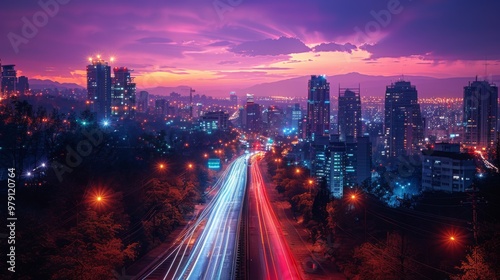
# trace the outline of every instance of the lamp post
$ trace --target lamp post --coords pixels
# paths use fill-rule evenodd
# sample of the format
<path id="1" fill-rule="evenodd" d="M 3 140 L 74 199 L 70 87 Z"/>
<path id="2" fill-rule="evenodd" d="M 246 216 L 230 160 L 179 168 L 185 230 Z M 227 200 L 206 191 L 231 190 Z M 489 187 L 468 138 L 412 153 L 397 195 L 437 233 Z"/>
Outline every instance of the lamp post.
<path id="1" fill-rule="evenodd" d="M 314 185 L 314 181 L 313 179 L 309 179 L 308 181 L 309 189 L 309 193 L 311 196 L 312 192 L 312 186 Z"/>
<path id="2" fill-rule="evenodd" d="M 364 226 L 364 239 L 366 243 L 367 237 L 367 231 L 366 220 L 367 212 L 366 199 L 365 199 L 363 207 L 364 217 L 363 228 Z M 359 197 L 356 193 L 354 193 L 350 195 L 350 199 L 353 203 L 353 204 L 357 203 L 357 204 L 361 203 Z"/>

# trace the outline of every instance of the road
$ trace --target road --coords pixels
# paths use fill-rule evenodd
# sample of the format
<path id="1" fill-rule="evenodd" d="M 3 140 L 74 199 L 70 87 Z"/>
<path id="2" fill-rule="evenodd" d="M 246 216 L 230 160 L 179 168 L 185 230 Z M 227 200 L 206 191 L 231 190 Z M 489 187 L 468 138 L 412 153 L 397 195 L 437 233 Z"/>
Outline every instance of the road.
<path id="1" fill-rule="evenodd" d="M 258 156 L 254 156 L 250 171 L 250 182 L 248 196 L 248 213 L 249 217 L 248 224 L 249 229 L 248 238 L 248 243 L 249 279 L 301 279 L 300 274 L 293 256 L 287 244 L 282 231 L 280 223 L 276 217 L 267 194 L 264 181 L 259 166 L 256 161 Z"/>
<path id="2" fill-rule="evenodd" d="M 246 186 L 247 168 L 246 162 L 249 155 L 243 155 L 230 164 L 222 176 L 218 187 L 213 189 L 216 193 L 201 213 L 186 228 L 178 238 L 173 246 L 146 271 L 137 279 L 232 279 L 235 269 L 236 248 L 243 200 Z"/>

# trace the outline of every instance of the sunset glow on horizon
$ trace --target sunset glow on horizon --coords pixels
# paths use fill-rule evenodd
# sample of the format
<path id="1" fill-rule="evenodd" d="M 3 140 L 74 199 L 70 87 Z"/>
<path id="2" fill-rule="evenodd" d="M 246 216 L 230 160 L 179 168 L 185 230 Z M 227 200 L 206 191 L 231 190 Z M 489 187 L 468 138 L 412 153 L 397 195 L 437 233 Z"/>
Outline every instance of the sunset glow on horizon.
<path id="1" fill-rule="evenodd" d="M 3 15 L 5 22 L 0 28 L 0 32 L 6 36 L 0 48 L 2 64 L 15 64 L 19 73 L 34 79 L 44 79 L 86 86 L 86 66 L 89 57 L 100 55 L 112 66 L 125 66 L 131 68 L 139 88 L 188 85 L 201 90 L 243 88 L 257 84 L 282 80 L 317 73 L 332 75 L 356 72 L 368 75 L 388 76 L 399 75 L 418 75 L 441 78 L 452 77 L 473 77 L 477 75 L 498 74 L 500 54 L 495 47 L 500 41 L 500 34 L 488 31 L 484 26 L 494 26 L 494 17 L 488 16 L 499 3 L 477 4 L 471 12 L 466 1 L 422 1 L 414 2 L 385 0 L 381 1 L 360 1 L 331 3 L 326 1 L 233 1 L 229 3 L 221 1 L 165 3 L 161 1 L 149 1 L 145 4 L 119 1 L 90 2 L 65 1 L 49 14 L 37 3 L 5 3 L 10 13 Z M 459 19 L 474 16 L 478 20 L 465 23 Z M 34 16 L 41 12 L 47 16 L 44 22 Z M 483 45 L 475 44 L 484 38 L 488 38 Z M 35 31 L 26 26 L 26 22 L 32 24 Z M 444 34 L 452 39 L 442 40 Z"/>

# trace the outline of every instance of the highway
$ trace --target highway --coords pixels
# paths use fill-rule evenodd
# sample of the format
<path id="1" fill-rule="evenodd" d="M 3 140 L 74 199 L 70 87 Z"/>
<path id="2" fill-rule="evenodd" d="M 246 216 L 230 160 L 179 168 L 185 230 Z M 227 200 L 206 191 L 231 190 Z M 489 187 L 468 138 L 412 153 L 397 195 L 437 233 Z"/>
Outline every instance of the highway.
<path id="1" fill-rule="evenodd" d="M 242 155 L 229 165 L 214 188 L 213 197 L 203 210 L 183 231 L 177 239 L 174 245 L 160 258 L 136 279 L 234 279 L 236 250 L 243 201 L 246 187 L 247 169 L 246 161 L 249 155 Z"/>
<path id="2" fill-rule="evenodd" d="M 295 261 L 282 232 L 280 223 L 276 217 L 267 194 L 259 165 L 255 161 L 257 161 L 259 156 L 253 156 L 250 171 L 250 183 L 248 193 L 248 224 L 249 230 L 248 237 L 248 255 L 247 257 L 249 262 L 248 279 L 301 279 L 300 274 Z"/>

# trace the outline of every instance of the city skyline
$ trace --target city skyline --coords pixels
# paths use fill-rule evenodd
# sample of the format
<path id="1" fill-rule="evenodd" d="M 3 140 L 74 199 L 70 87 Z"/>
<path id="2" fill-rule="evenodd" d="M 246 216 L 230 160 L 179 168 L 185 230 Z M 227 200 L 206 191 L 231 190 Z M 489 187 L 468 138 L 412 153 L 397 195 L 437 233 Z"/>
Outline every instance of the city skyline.
<path id="1" fill-rule="evenodd" d="M 3 279 L 91 280 L 96 279 L 281 279 L 285 280 L 356 279 L 500 279 L 500 210 L 500 128 L 498 90 L 500 83 L 500 26 L 496 20 L 500 2 L 456 0 L 354 0 L 350 1 L 302 0 L 108 1 L 39 0 L 3 3 L 0 18 L 0 120 L 0 190 L 6 201 L 2 252 L 7 261 L 0 263 Z"/>
<path id="2" fill-rule="evenodd" d="M 492 27 L 496 2 L 478 4 L 470 11 L 466 2 L 442 1 L 438 3 L 387 1 L 348 3 L 329 3 L 318 1 L 313 3 L 285 2 L 264 3 L 259 1 L 233 1 L 229 3 L 218 1 L 203 3 L 185 2 L 163 7 L 161 2 L 150 2 L 146 5 L 130 3 L 78 3 L 74 1 L 45 1 L 46 5 L 7 2 L 5 21 L 0 30 L 6 39 L 0 47 L 3 64 L 17 64 L 18 76 L 75 83 L 85 85 L 85 70 L 83 66 L 88 57 L 100 54 L 104 59 L 115 58 L 114 67 L 126 66 L 135 70 L 136 82 L 139 88 L 188 85 L 205 89 L 225 89 L 281 80 L 316 73 L 331 75 L 358 72 L 369 75 L 426 75 L 432 77 L 470 77 L 499 73 L 497 48 L 500 36 L 487 31 Z M 489 42 L 478 47 L 475 42 L 487 37 Z M 478 19 L 464 23 L 459 19 L 466 16 Z M 449 34 L 452 40 L 439 40 L 440 34 Z M 282 9 L 280 16 L 273 12 Z"/>

